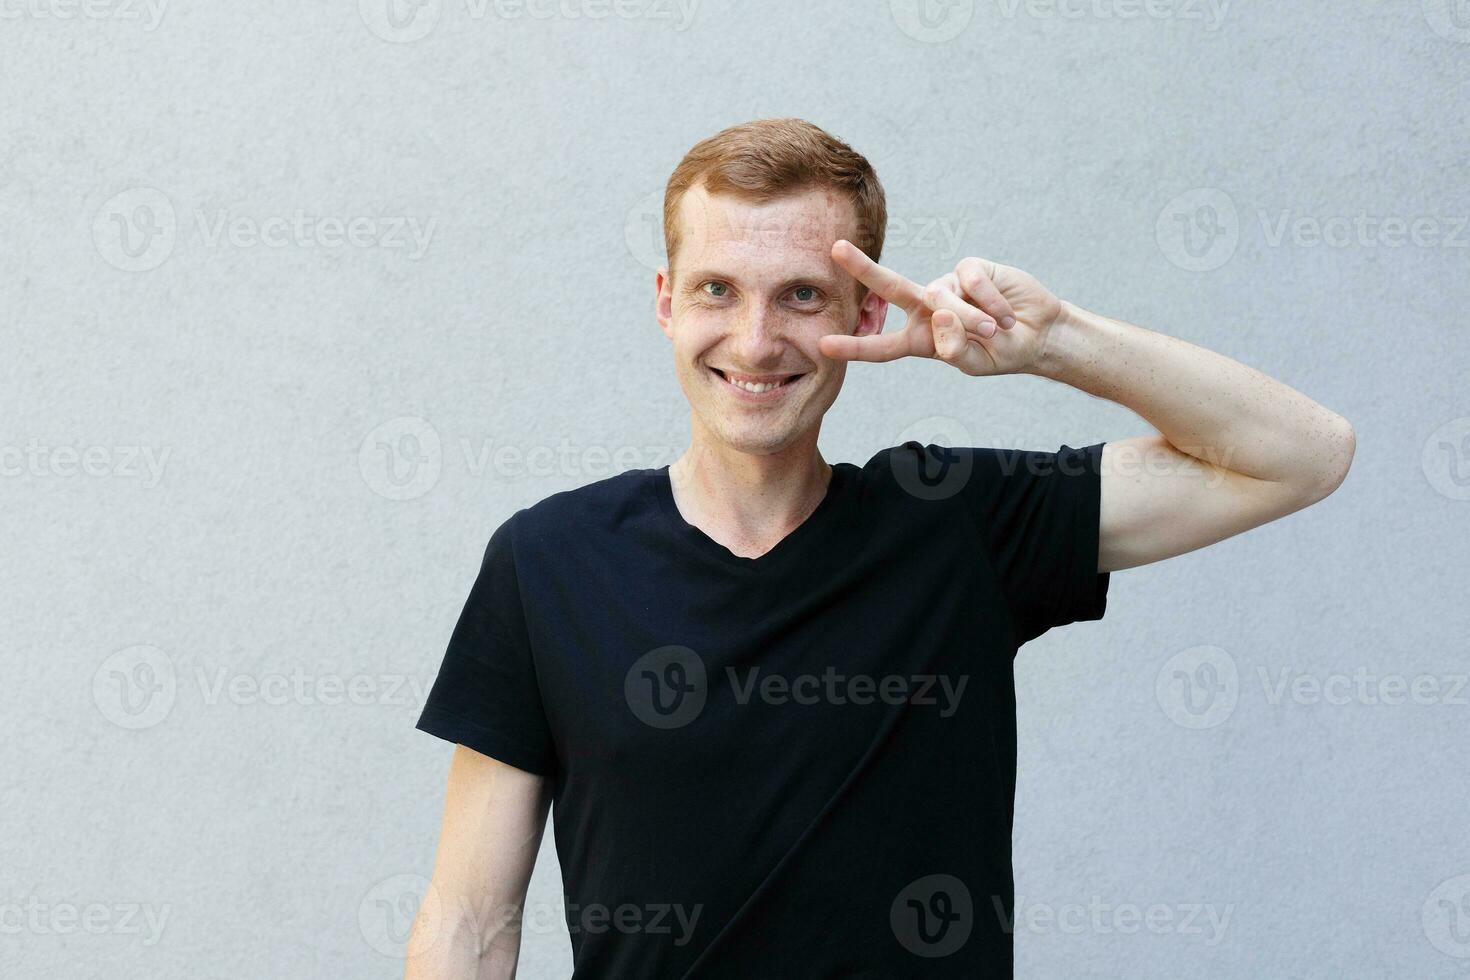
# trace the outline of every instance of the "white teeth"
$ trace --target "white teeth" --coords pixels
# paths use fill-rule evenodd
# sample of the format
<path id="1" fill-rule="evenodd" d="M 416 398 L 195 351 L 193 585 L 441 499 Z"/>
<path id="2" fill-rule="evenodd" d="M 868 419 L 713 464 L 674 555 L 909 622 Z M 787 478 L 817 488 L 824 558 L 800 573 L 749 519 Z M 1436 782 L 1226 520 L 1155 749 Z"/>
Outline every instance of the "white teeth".
<path id="1" fill-rule="evenodd" d="M 754 382 L 737 379 L 722 371 L 717 371 L 726 382 L 752 393 L 763 393 L 783 386 L 800 376 L 788 377 L 776 382 Z"/>
<path id="2" fill-rule="evenodd" d="M 755 383 L 731 379 L 727 379 L 731 384 L 753 393 L 763 393 L 779 386 L 785 382 L 769 383 Z"/>

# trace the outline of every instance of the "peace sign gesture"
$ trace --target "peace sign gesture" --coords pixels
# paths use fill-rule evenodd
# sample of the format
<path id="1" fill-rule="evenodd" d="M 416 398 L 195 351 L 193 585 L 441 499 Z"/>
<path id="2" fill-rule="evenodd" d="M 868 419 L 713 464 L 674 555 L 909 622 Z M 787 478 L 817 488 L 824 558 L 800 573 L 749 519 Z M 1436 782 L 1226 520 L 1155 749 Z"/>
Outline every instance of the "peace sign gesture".
<path id="1" fill-rule="evenodd" d="M 1021 270 L 972 257 L 961 260 L 953 271 L 923 287 L 877 263 L 846 240 L 837 240 L 832 249 L 832 260 L 864 285 L 908 314 L 904 327 L 896 333 L 853 336 L 834 334 L 820 338 L 820 353 L 832 359 L 882 362 L 912 355 L 942 359 L 973 377 L 1023 372 L 1035 361 L 1048 329 L 1061 313 L 1061 302 L 1034 278 Z"/>

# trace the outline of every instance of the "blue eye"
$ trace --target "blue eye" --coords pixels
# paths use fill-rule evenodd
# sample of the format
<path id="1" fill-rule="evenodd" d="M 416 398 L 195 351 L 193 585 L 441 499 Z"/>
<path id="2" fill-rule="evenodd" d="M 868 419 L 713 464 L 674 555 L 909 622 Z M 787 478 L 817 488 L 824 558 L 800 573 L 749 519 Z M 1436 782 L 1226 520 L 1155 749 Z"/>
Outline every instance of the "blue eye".
<path id="1" fill-rule="evenodd" d="M 817 298 L 816 291 L 813 287 L 798 287 L 793 293 L 799 302 L 807 302 Z M 808 294 L 804 296 L 801 294 Z"/>
<path id="2" fill-rule="evenodd" d="M 709 293 L 714 296 L 721 297 L 725 295 L 724 291 L 728 288 L 726 284 L 717 282 L 708 282 L 704 284 L 705 291 L 718 290 L 718 292 Z"/>

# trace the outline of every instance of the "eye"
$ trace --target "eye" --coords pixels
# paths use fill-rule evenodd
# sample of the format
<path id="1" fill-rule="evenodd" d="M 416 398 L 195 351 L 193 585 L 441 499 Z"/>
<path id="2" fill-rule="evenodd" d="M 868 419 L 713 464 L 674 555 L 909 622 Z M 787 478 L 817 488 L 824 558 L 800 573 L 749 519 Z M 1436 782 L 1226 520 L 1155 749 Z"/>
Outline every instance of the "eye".
<path id="1" fill-rule="evenodd" d="M 703 283 L 701 287 L 708 295 L 719 298 L 724 297 L 727 293 L 728 285 L 724 283 L 713 281 Z"/>
<path id="2" fill-rule="evenodd" d="M 808 286 L 799 286 L 794 289 L 792 293 L 793 297 L 799 302 L 805 303 L 814 301 L 819 298 L 819 293 L 814 287 Z"/>

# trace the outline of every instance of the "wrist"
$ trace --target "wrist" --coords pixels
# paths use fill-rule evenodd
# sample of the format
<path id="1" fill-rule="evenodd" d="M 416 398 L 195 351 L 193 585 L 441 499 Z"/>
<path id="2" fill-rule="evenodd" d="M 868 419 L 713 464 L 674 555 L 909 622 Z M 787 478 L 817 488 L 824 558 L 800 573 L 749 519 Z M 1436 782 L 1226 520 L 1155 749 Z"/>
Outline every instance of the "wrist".
<path id="1" fill-rule="evenodd" d="M 1026 373 L 1065 383 L 1076 365 L 1083 360 L 1089 340 L 1100 330 L 1100 318 L 1093 314 L 1065 300 L 1060 300 L 1060 312 L 1042 335 L 1037 353 Z"/>

